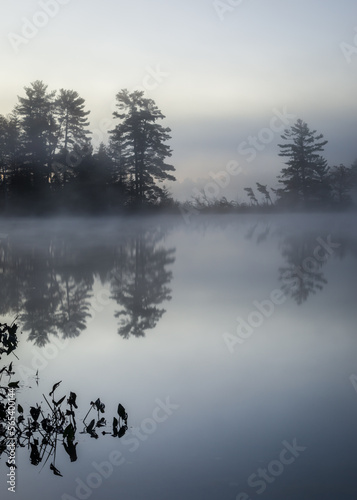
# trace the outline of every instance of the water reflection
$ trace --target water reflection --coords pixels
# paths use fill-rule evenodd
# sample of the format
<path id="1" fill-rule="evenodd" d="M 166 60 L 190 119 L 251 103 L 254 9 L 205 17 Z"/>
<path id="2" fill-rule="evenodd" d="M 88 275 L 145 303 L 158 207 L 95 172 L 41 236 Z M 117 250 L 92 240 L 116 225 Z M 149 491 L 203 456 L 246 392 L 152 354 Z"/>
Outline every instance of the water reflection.
<path id="1" fill-rule="evenodd" d="M 169 284 L 172 278 L 172 273 L 169 268 L 175 262 L 175 248 L 167 248 L 161 243 L 167 232 L 160 227 L 153 229 L 143 229 L 130 234 L 121 234 L 99 244 L 83 244 L 70 237 L 51 237 L 41 236 L 41 241 L 23 245 L 10 237 L 0 241 L 0 315 L 17 315 L 23 331 L 28 333 L 28 338 L 39 346 L 43 346 L 48 342 L 51 335 L 60 335 L 64 338 L 77 337 L 85 330 L 92 315 L 91 308 L 95 282 L 99 280 L 106 291 L 107 302 L 114 300 L 118 306 L 114 316 L 118 319 L 118 332 L 124 339 L 131 336 L 142 337 L 149 330 L 154 328 L 165 312 L 165 308 L 159 307 L 163 302 L 171 299 Z"/>
<path id="2" fill-rule="evenodd" d="M 11 381 L 15 374 L 12 361 L 8 366 L 3 366 L 0 371 L 0 460 L 3 454 L 7 459 L 6 464 L 13 478 L 11 482 L 11 491 L 15 492 L 16 458 L 16 449 L 21 448 L 27 448 L 30 452 L 29 460 L 32 465 L 37 466 L 42 462 L 43 468 L 51 456 L 50 469 L 54 475 L 63 477 L 61 473 L 55 465 L 56 461 L 57 450 L 62 444 L 71 462 L 77 462 L 77 429 L 76 412 L 78 408 L 77 401 L 77 394 L 71 391 L 68 396 L 56 393 L 62 381 L 56 382 L 48 396 L 42 394 L 44 401 L 30 407 L 28 413 L 20 404 L 16 404 L 17 397 L 16 392 L 19 388 L 20 381 Z M 80 434 L 88 434 L 91 438 L 98 439 L 100 434 L 119 438 L 123 437 L 128 429 L 128 415 L 123 405 L 119 403 L 117 409 L 118 419 L 115 415 L 112 420 L 112 431 L 100 430 L 109 426 L 105 417 L 105 405 L 98 397 L 95 402 L 91 401 L 89 409 L 82 421 L 84 428 Z M 8 355 L 16 350 L 18 342 L 16 324 L 9 325 L 0 323 L 0 364 L 3 364 L 2 354 Z M 91 418 L 90 424 L 85 421 L 91 412 L 93 417 L 93 409 L 97 418 Z M 7 383 L 3 379 L 7 379 Z"/>
<path id="3" fill-rule="evenodd" d="M 171 300 L 170 289 L 167 285 L 172 280 L 172 272 L 167 270 L 166 266 L 173 264 L 175 260 L 174 255 L 175 249 L 168 250 L 162 247 L 157 248 L 158 235 L 139 235 L 129 241 L 121 257 L 121 265 L 116 266 L 110 281 L 112 296 L 121 308 L 114 314 L 119 320 L 118 332 L 124 339 L 132 335 L 137 337 L 144 336 L 146 330 L 154 328 L 166 310 L 158 307 L 163 301 Z"/>
<path id="4" fill-rule="evenodd" d="M 328 250 L 317 244 L 318 234 L 303 234 L 299 236 L 291 235 L 284 238 L 281 247 L 281 252 L 287 264 L 279 268 L 279 280 L 282 284 L 281 288 L 286 295 L 294 299 L 299 305 L 306 301 L 310 295 L 322 290 L 327 281 L 322 270 L 326 263 L 333 254 L 333 248 L 330 249 L 332 253 L 328 253 Z"/>
<path id="5" fill-rule="evenodd" d="M 328 282 L 324 274 L 323 270 L 330 259 L 343 259 L 350 253 L 357 257 L 357 244 L 355 240 L 346 236 L 326 231 L 306 229 L 291 231 L 280 227 L 272 232 L 270 223 L 259 224 L 255 223 L 249 227 L 245 235 L 246 239 L 254 242 L 258 245 L 266 241 L 269 236 L 278 237 L 280 252 L 286 263 L 278 268 L 278 277 L 282 291 L 299 305 L 307 301 L 309 296 L 321 291 Z"/>
<path id="6" fill-rule="evenodd" d="M 27 498 L 30 481 L 38 498 L 51 498 L 53 485 L 61 496 L 76 497 L 77 477 L 86 482 L 94 473 L 93 462 L 109 462 L 113 448 L 120 455 L 112 474 L 93 495 L 103 499 L 115 498 L 119 490 L 122 497 L 139 499 L 163 497 L 172 498 L 234 498 L 256 492 L 246 480 L 276 461 L 283 442 L 295 443 L 307 448 L 299 459 L 267 486 L 267 495 L 277 500 L 339 497 L 333 484 L 337 475 L 344 485 L 343 498 L 355 498 L 355 481 L 351 465 L 356 447 L 355 392 L 350 381 L 356 370 L 355 302 L 356 290 L 354 279 L 357 249 L 353 218 L 342 227 L 341 220 L 291 219 L 273 217 L 206 219 L 196 227 L 177 227 L 166 239 L 167 231 L 155 228 L 114 232 L 115 220 L 109 229 L 72 237 L 49 236 L 42 230 L 41 242 L 11 235 L 1 244 L 0 307 L 23 315 L 27 333 L 38 339 L 39 326 L 51 314 L 54 333 L 68 337 L 81 335 L 80 342 L 69 342 L 52 357 L 43 350 L 20 342 L 13 370 L 25 375 L 25 368 L 32 367 L 31 392 L 21 382 L 17 403 L 22 404 L 24 421 L 19 425 L 24 439 L 18 449 L 19 498 Z M 231 352 L 227 348 L 222 333 L 236 328 L 238 317 L 247 320 L 281 283 L 290 298 L 265 315 L 263 322 Z M 122 342 L 116 331 L 124 337 L 152 332 L 151 342 Z M 63 412 L 67 423 L 59 428 L 60 445 L 54 462 L 55 440 L 49 429 L 60 424 Z M 49 393 L 54 382 L 63 380 L 53 398 L 58 405 L 58 422 L 43 397 L 56 409 Z M 36 421 L 28 410 L 38 402 L 45 414 Z M 38 473 L 49 456 L 44 472 L 35 483 L 29 453 Z M 95 318 L 87 331 L 95 305 L 102 306 L 103 316 Z M 78 411 L 71 410 L 71 390 L 78 394 Z M 127 430 L 125 410 L 116 404 L 120 400 L 128 410 L 130 420 Z M 33 378 L 39 366 L 40 387 L 36 387 Z M 43 445 L 38 430 L 48 438 L 47 451 Z M 162 310 L 172 293 L 173 298 L 166 314 Z M 1 385 L 7 384 L 9 374 L 4 370 Z M 101 401 L 106 403 L 106 414 L 100 413 Z M 178 483 L 176 471 L 180 470 L 183 481 Z M 315 484 L 319 485 L 320 496 L 315 495 Z M 47 363 L 39 362 L 39 350 Z M 86 415 L 89 403 L 96 406 Z M 320 241 L 330 245 L 332 254 Z M 56 472 L 64 476 L 59 482 Z M 107 428 L 101 426 L 106 417 Z"/>

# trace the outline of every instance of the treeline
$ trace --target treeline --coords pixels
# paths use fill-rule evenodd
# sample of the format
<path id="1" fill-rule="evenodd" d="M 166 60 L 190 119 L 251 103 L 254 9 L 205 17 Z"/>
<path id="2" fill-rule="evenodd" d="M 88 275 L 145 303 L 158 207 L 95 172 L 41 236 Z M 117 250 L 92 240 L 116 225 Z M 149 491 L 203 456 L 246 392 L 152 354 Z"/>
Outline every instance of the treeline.
<path id="1" fill-rule="evenodd" d="M 286 162 L 278 177 L 278 187 L 269 189 L 267 185 L 256 182 L 256 187 L 244 187 L 249 203 L 229 201 L 224 197 L 218 198 L 208 198 L 204 191 L 191 202 L 186 203 L 186 211 L 191 212 L 195 210 L 217 212 L 262 210 L 291 209 L 348 209 L 354 204 L 353 195 L 357 195 L 357 160 L 350 166 L 341 165 L 329 167 L 327 161 L 322 154 L 324 147 L 327 143 L 322 134 L 310 129 L 306 122 L 299 119 L 290 129 L 286 129 L 281 137 L 284 142 L 279 145 L 279 156 L 286 158 Z"/>
<path id="2" fill-rule="evenodd" d="M 278 177 L 279 188 L 272 190 L 276 197 L 276 204 L 288 207 L 307 208 L 332 207 L 340 207 L 345 208 L 351 206 L 352 202 L 351 192 L 357 188 L 357 161 L 349 167 L 342 164 L 338 166 L 329 167 L 328 163 L 322 154 L 328 141 L 324 139 L 323 134 L 318 134 L 316 130 L 311 130 L 305 121 L 299 119 L 291 128 L 287 129 L 281 137 L 285 141 L 279 147 L 279 156 L 286 158 L 285 166 Z M 257 183 L 257 191 L 263 195 L 266 204 L 273 203 L 266 186 Z M 259 203 L 252 189 L 246 191 L 252 203 Z"/>
<path id="3" fill-rule="evenodd" d="M 85 100 L 75 91 L 62 89 L 50 92 L 42 81 L 35 81 L 25 88 L 25 96 L 19 97 L 17 105 L 9 116 L 0 116 L 0 213 L 24 213 L 45 214 L 62 211 L 73 213 L 97 213 L 121 210 L 126 207 L 168 205 L 172 201 L 167 190 L 161 183 L 166 180 L 176 180 L 172 173 L 176 169 L 165 161 L 171 154 L 171 149 L 166 143 L 170 138 L 170 130 L 156 122 L 165 118 L 152 99 L 146 99 L 143 92 L 122 90 L 116 96 L 118 109 L 113 114 L 118 123 L 109 133 L 110 140 L 108 145 L 101 144 L 97 152 L 93 151 L 90 138 L 88 116 L 90 112 L 85 109 Z"/>
<path id="4" fill-rule="evenodd" d="M 0 116 L 0 214 L 48 214 L 61 212 L 91 214 L 118 213 L 135 208 L 170 209 L 178 213 L 245 211 L 285 209 L 345 209 L 353 205 L 353 194 L 357 185 L 357 161 L 351 166 L 341 165 L 330 167 L 322 154 L 327 141 L 300 119 L 282 135 L 283 143 L 279 145 L 279 155 L 287 160 L 278 177 L 278 186 L 274 188 L 257 182 L 255 187 L 244 187 L 249 203 L 229 201 L 223 196 L 219 199 L 206 196 L 205 192 L 184 203 L 175 202 L 165 186 L 164 181 L 174 181 L 175 167 L 165 161 L 173 154 L 168 144 L 171 130 L 157 123 L 165 118 L 152 99 L 145 98 L 143 92 L 122 90 L 116 95 L 117 112 L 112 113 L 117 125 L 109 132 L 108 145 L 101 144 L 95 153 L 91 144 L 88 117 L 90 112 L 85 109 L 85 100 L 72 90 L 49 91 L 43 81 L 35 81 L 25 88 L 25 96 L 18 98 L 18 102 L 9 116 Z"/>

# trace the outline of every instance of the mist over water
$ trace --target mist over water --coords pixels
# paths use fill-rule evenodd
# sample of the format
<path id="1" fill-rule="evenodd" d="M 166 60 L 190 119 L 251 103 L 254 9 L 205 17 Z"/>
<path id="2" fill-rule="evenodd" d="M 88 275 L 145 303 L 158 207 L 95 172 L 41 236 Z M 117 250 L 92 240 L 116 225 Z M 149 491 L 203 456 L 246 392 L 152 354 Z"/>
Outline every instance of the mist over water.
<path id="1" fill-rule="evenodd" d="M 55 477 L 49 469 L 50 459 L 39 474 L 45 459 L 36 467 L 30 463 L 28 448 L 17 449 L 17 498 L 25 500 L 29 483 L 36 498 L 150 499 L 165 498 L 252 500 L 256 498 L 329 500 L 334 498 L 355 499 L 355 471 L 352 466 L 357 446 L 357 396 L 356 281 L 357 234 L 354 214 L 322 214 L 194 216 L 188 225 L 181 217 L 74 218 L 1 220 L 0 228 L 0 294 L 1 322 L 17 321 L 21 334 L 15 362 L 16 379 L 21 381 L 16 401 L 26 409 L 43 400 L 55 383 L 62 379 L 61 393 L 77 392 L 79 401 L 78 430 L 82 430 L 85 405 L 99 397 L 106 405 L 108 424 L 119 398 L 129 413 L 129 430 L 121 440 L 109 436 L 96 440 L 78 433 L 78 460 L 71 463 L 61 444 L 56 453 L 56 466 L 64 477 Z M 120 466 L 109 461 L 115 449 L 122 455 Z M 6 477 L 5 459 L 0 462 L 0 475 Z M 112 464 L 112 472 L 105 475 L 103 462 Z M 34 381 L 38 369 L 39 386 Z M 11 494 L 3 488 L 5 498 Z M 97 484 L 93 473 L 99 474 Z"/>

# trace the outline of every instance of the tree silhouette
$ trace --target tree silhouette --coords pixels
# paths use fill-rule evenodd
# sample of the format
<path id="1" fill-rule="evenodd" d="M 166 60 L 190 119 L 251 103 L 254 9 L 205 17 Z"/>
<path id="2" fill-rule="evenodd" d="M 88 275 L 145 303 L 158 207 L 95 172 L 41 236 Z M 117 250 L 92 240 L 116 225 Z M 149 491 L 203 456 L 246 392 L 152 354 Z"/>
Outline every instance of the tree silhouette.
<path id="1" fill-rule="evenodd" d="M 125 170 L 128 180 L 132 179 L 132 188 L 136 202 L 141 205 L 145 202 L 149 202 L 158 198 L 162 190 L 154 181 L 175 180 L 174 176 L 169 173 L 175 170 L 173 166 L 165 163 L 165 159 L 171 156 L 171 148 L 164 143 L 171 138 L 169 134 L 170 129 L 163 127 L 156 122 L 165 118 L 152 99 L 144 98 L 144 92 L 136 91 L 130 93 L 126 90 L 122 90 L 116 95 L 118 111 L 113 112 L 113 116 L 122 121 L 110 132 L 112 149 L 116 143 L 117 157 L 119 161 L 118 166 L 120 171 Z"/>
<path id="2" fill-rule="evenodd" d="M 34 81 L 30 87 L 25 87 L 26 97 L 18 97 L 19 102 L 15 109 L 16 115 L 20 122 L 22 134 L 21 139 L 24 157 L 24 165 L 31 171 L 34 186 L 39 184 L 42 188 L 43 183 L 47 183 L 50 177 L 50 165 L 56 146 L 56 135 L 57 129 L 55 115 L 55 91 L 47 92 L 47 86 L 41 81 Z"/>
<path id="3" fill-rule="evenodd" d="M 350 193 L 353 187 L 353 178 L 352 169 L 345 167 L 342 163 L 338 166 L 334 166 L 330 174 L 330 181 L 333 198 L 335 202 L 341 207 L 345 207 L 350 205 L 352 201 Z"/>
<path id="4" fill-rule="evenodd" d="M 315 130 L 311 131 L 306 123 L 299 119 L 290 129 L 286 129 L 281 138 L 288 142 L 279 145 L 280 151 L 279 156 L 289 158 L 286 163 L 287 167 L 283 168 L 279 177 L 279 181 L 284 187 L 276 193 L 281 197 L 280 201 L 289 203 L 295 205 L 309 206 L 314 203 L 318 202 L 325 201 L 328 195 L 328 167 L 325 159 L 319 154 L 327 143 L 322 134 L 317 135 Z"/>
<path id="5" fill-rule="evenodd" d="M 0 188 L 2 204 L 0 208 L 7 211 L 8 205 L 8 199 L 11 191 L 13 191 L 14 185 L 14 177 L 18 172 L 19 167 L 20 145 L 20 128 L 18 118 L 13 114 L 8 117 L 0 116 Z"/>
<path id="6" fill-rule="evenodd" d="M 89 124 L 87 117 L 90 113 L 90 111 L 85 111 L 85 100 L 79 96 L 77 91 L 60 89 L 59 94 L 56 100 L 56 119 L 57 117 L 59 131 L 58 136 L 57 148 L 61 150 L 62 148 L 67 151 L 76 144 L 82 146 L 88 143 L 88 136 L 90 132 L 86 129 Z"/>

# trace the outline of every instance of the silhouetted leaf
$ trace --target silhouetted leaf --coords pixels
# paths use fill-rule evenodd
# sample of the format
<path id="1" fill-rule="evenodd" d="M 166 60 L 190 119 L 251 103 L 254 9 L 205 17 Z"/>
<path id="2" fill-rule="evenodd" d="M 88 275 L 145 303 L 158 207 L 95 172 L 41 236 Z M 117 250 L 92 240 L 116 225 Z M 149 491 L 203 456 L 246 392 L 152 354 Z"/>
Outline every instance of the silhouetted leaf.
<path id="1" fill-rule="evenodd" d="M 118 434 L 118 425 L 119 423 L 117 418 L 115 417 L 113 417 L 113 435 L 115 438 Z"/>
<path id="2" fill-rule="evenodd" d="M 89 434 L 93 429 L 95 424 L 95 420 L 93 419 L 87 427 L 86 429 Z"/>
<path id="3" fill-rule="evenodd" d="M 53 405 L 58 406 L 64 401 L 65 397 L 64 395 L 61 399 L 56 402 L 53 403 L 55 404 Z"/>
<path id="4" fill-rule="evenodd" d="M 77 396 L 74 392 L 70 392 L 70 395 L 67 401 L 68 404 L 75 407 L 77 409 L 78 407 L 76 403 L 76 400 Z"/>
<path id="5" fill-rule="evenodd" d="M 67 453 L 70 457 L 71 462 L 75 462 L 77 460 L 77 456 L 76 447 L 78 443 L 74 444 L 73 441 L 69 441 L 66 443 L 65 441 L 63 444 L 65 449 Z"/>
<path id="6" fill-rule="evenodd" d="M 106 425 L 106 421 L 104 417 L 102 418 L 97 422 L 96 427 L 102 427 Z"/>
<path id="7" fill-rule="evenodd" d="M 41 408 L 41 407 L 36 408 L 32 407 L 30 409 L 30 413 L 34 421 L 37 421 L 40 414 Z"/>
<path id="8" fill-rule="evenodd" d="M 124 420 L 127 420 L 128 416 L 124 407 L 119 403 L 117 412 L 118 412 L 119 417 Z"/>
<path id="9" fill-rule="evenodd" d="M 48 418 L 44 418 L 41 423 L 42 427 L 45 431 L 46 433 L 50 433 L 52 432 L 54 428 L 51 424 L 49 419 Z"/>
<path id="10" fill-rule="evenodd" d="M 15 381 L 17 382 L 12 382 L 8 384 L 8 387 L 11 388 L 19 388 L 19 381 Z"/>
<path id="11" fill-rule="evenodd" d="M 127 426 L 126 425 L 121 427 L 120 428 L 118 433 L 118 437 L 120 438 L 124 436 L 127 430 Z"/>
<path id="12" fill-rule="evenodd" d="M 75 431 L 73 426 L 71 422 L 65 429 L 63 433 L 63 438 L 67 438 L 68 441 L 73 441 L 75 437 Z"/>
<path id="13" fill-rule="evenodd" d="M 57 387 L 61 384 L 62 381 L 59 382 L 53 385 L 52 391 L 49 393 L 49 396 L 52 396 Z"/>
<path id="14" fill-rule="evenodd" d="M 93 403 L 91 404 L 95 405 L 96 409 L 102 413 L 104 413 L 105 409 L 105 404 L 101 402 L 99 398 Z"/>
<path id="15" fill-rule="evenodd" d="M 54 474 L 54 475 L 58 476 L 63 477 L 59 470 L 51 463 L 50 468 L 50 470 L 52 470 Z"/>
<path id="16" fill-rule="evenodd" d="M 31 448 L 30 459 L 32 465 L 37 465 L 41 462 L 41 458 L 37 445 L 38 445 L 38 441 L 36 439 L 34 443 L 30 443 Z"/>

